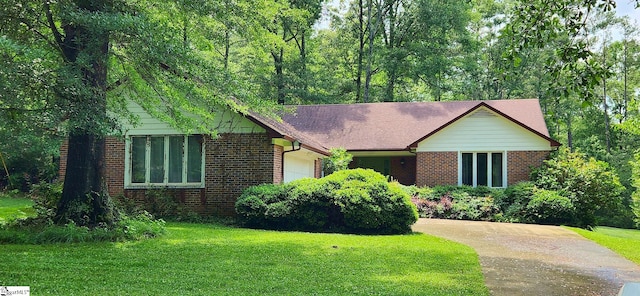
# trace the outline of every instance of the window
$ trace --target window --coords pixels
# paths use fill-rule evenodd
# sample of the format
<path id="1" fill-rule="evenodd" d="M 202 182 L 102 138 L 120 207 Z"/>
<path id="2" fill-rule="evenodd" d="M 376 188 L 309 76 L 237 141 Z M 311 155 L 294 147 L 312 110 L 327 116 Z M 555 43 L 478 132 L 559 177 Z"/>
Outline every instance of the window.
<path id="1" fill-rule="evenodd" d="M 130 140 L 129 153 L 130 157 L 127 171 L 129 175 L 128 180 L 132 186 L 141 185 L 161 185 L 188 186 L 201 185 L 203 182 L 203 140 L 202 136 L 193 135 L 189 136 L 179 135 L 173 135 L 171 136 L 132 136 Z"/>
<path id="2" fill-rule="evenodd" d="M 463 185 L 478 186 L 503 187 L 506 181 L 504 177 L 506 176 L 503 154 L 502 152 L 495 152 L 491 153 L 487 152 L 476 152 L 474 153 L 461 153 L 460 164 L 459 183 Z"/>

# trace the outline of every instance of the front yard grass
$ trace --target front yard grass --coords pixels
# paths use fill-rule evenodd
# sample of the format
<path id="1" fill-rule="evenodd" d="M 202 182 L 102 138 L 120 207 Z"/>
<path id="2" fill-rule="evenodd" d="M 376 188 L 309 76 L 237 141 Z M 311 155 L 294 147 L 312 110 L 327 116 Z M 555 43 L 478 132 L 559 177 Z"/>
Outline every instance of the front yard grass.
<path id="1" fill-rule="evenodd" d="M 1 266 L 0 271 L 0 285 L 29 286 L 35 295 L 352 295 L 488 295 L 477 255 L 470 247 L 423 234 L 388 236 L 369 236 L 268 231 L 243 229 L 207 224 L 168 223 L 166 235 L 160 238 L 124 243 L 95 243 L 40 245 L 0 245 Z"/>
<path id="2" fill-rule="evenodd" d="M 15 197 L 0 192 L 0 224 L 6 223 L 8 219 L 20 218 L 24 218 L 36 214 L 32 207 L 34 203 L 33 201 L 27 198 Z"/>
<path id="3" fill-rule="evenodd" d="M 640 230 L 623 229 L 608 227 L 598 227 L 593 231 L 576 228 L 568 227 L 570 229 L 585 237 L 586 238 L 606 247 L 635 263 L 640 265 Z"/>

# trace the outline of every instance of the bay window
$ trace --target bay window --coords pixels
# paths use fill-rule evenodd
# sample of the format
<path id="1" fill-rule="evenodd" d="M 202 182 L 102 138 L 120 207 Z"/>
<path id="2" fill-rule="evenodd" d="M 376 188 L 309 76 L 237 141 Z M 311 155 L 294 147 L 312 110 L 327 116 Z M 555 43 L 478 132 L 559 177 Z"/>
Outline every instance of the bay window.
<path id="1" fill-rule="evenodd" d="M 128 182 L 131 186 L 144 185 L 192 186 L 198 186 L 203 184 L 204 150 L 203 137 L 198 135 L 167 135 L 163 136 L 131 136 L 128 147 L 129 158 L 127 164 Z"/>

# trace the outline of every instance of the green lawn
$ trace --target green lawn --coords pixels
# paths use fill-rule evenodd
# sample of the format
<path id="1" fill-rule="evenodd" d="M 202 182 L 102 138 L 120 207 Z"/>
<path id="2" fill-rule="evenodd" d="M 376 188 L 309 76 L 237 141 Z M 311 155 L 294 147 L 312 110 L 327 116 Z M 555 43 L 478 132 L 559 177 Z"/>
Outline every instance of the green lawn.
<path id="1" fill-rule="evenodd" d="M 34 295 L 452 295 L 488 295 L 476 252 L 469 247 L 438 238 L 420 234 L 397 236 L 367 236 L 266 231 L 243 229 L 207 224 L 169 223 L 166 236 L 143 241 L 120 243 L 94 243 L 51 245 L 0 245 L 0 285 L 29 286 Z M 25 204 L 2 198 L 3 208 L 23 208 Z M 18 205 L 8 206 L 13 201 Z"/>
<path id="2" fill-rule="evenodd" d="M 614 251 L 624 257 L 640 265 L 640 230 L 621 229 L 609 227 L 597 227 L 594 231 L 590 231 L 582 229 L 568 227 L 568 228 L 589 239 Z"/>
<path id="3" fill-rule="evenodd" d="M 5 223 L 8 219 L 15 218 L 23 218 L 34 214 L 33 205 L 33 201 L 29 199 L 25 198 L 19 198 L 11 197 L 7 195 L 0 194 L 0 224 Z"/>

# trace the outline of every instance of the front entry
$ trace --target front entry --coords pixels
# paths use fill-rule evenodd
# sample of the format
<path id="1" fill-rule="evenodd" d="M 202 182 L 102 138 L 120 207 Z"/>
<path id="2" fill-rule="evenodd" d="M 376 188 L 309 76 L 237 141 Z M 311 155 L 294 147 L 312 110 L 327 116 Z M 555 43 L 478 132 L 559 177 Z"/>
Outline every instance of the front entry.
<path id="1" fill-rule="evenodd" d="M 416 160 L 415 156 L 384 156 L 380 157 L 354 157 L 354 158 L 349 167 L 352 168 L 365 168 L 372 169 L 386 176 L 391 176 L 393 180 L 395 180 L 402 184 L 407 185 L 415 184 Z"/>

